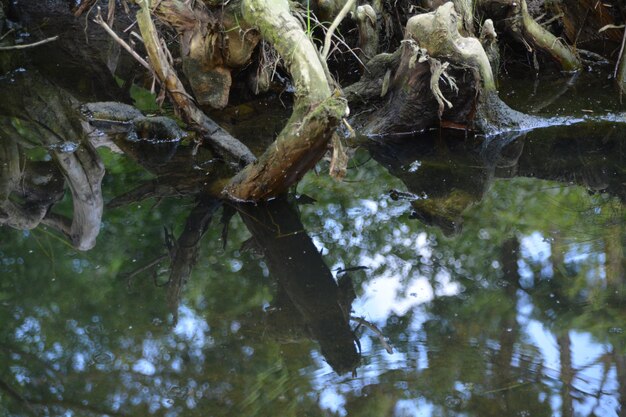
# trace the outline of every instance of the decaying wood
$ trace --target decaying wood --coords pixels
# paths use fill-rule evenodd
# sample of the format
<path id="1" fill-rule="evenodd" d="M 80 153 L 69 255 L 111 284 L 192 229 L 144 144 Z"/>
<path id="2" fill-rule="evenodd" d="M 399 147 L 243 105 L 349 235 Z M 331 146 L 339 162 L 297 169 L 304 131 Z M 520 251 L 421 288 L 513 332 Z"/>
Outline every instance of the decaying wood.
<path id="1" fill-rule="evenodd" d="M 235 7 L 221 7 L 210 12 L 203 2 L 192 2 L 177 0 L 162 0 L 154 4 L 154 13 L 162 21 L 170 25 L 179 33 L 183 71 L 190 84 L 195 98 L 200 105 L 205 105 L 218 109 L 224 108 L 228 103 L 230 90 L 232 83 L 232 70 L 247 65 L 250 61 L 251 56 L 260 39 L 260 34 L 236 16 L 241 12 Z"/>
<path id="2" fill-rule="evenodd" d="M 565 71 L 572 71 L 581 69 L 582 65 L 580 59 L 568 45 L 538 24 L 529 14 L 526 0 L 520 0 L 519 4 L 515 6 L 520 8 L 519 12 L 515 12 L 521 19 L 522 36 L 536 47 L 549 54 L 555 60 L 556 60 Z"/>
<path id="3" fill-rule="evenodd" d="M 256 163 L 248 165 L 232 179 L 225 189 L 225 196 L 236 201 L 255 201 L 267 199 L 284 193 L 317 163 L 326 151 L 328 141 L 344 112 L 346 107 L 345 99 L 330 96 L 327 100 L 314 107 L 311 112 L 302 117 L 292 116 L 287 125 L 281 132 L 274 143 L 269 147 Z"/>
<path id="4" fill-rule="evenodd" d="M 459 32 L 457 24 L 459 17 L 452 3 L 445 3 L 433 12 L 416 15 L 409 19 L 406 26 L 406 33 L 422 48 L 426 49 L 431 57 L 444 58 L 452 64 L 469 66 L 479 73 L 482 87 L 485 91 L 496 91 L 494 76 L 487 56 L 478 39 L 471 37 L 463 37 Z"/>
<path id="5" fill-rule="evenodd" d="M 526 0 L 479 0 L 479 8 L 490 17 L 501 22 L 504 29 L 528 47 L 530 53 L 536 50 L 541 51 L 551 57 L 564 71 L 572 71 L 579 70 L 582 66 L 581 61 L 572 48 L 567 45 L 563 40 L 558 38 L 535 21 L 528 11 L 528 5 Z"/>
<path id="6" fill-rule="evenodd" d="M 476 0 L 451 0 L 460 18 L 459 23 L 459 29 L 461 33 L 465 36 L 474 36 L 475 34 L 474 25 Z"/>
<path id="7" fill-rule="evenodd" d="M 483 23 L 481 30 L 479 39 L 488 57 L 495 78 L 497 78 L 500 68 L 500 53 L 497 41 L 497 34 L 494 27 L 493 21 L 490 19 L 486 19 Z"/>
<path id="8" fill-rule="evenodd" d="M 359 31 L 359 50 L 358 54 L 362 63 L 365 64 L 377 54 L 379 40 L 378 31 L 377 15 L 373 7 L 368 4 L 357 7 L 355 15 Z"/>
<path id="9" fill-rule="evenodd" d="M 475 38 L 461 36 L 457 27 L 458 16 L 452 3 L 446 3 L 434 11 L 412 17 L 407 23 L 405 40 L 394 54 L 380 54 L 370 61 L 360 82 L 346 89 L 347 98 L 357 106 L 361 102 L 377 102 L 376 110 L 365 113 L 365 117 L 357 117 L 355 123 L 363 133 L 378 135 L 397 133 L 408 134 L 432 127 L 441 119 L 447 120 L 451 116 L 453 123 L 471 128 L 471 115 L 478 89 L 482 91 L 495 91 L 495 83 L 489 61 L 479 41 Z M 464 76 L 462 71 L 454 70 L 461 75 L 462 87 L 459 92 L 453 77 L 444 76 L 441 83 L 441 76 L 454 65 L 458 68 L 470 68 L 476 75 Z M 455 111 L 444 114 L 443 109 L 447 102 L 448 108 L 454 107 Z"/>

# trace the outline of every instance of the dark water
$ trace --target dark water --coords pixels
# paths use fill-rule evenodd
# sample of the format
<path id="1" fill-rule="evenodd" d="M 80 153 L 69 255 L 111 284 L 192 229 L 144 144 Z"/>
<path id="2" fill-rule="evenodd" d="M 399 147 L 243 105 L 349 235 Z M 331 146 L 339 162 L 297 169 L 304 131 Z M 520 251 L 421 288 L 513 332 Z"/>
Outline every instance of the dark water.
<path id="1" fill-rule="evenodd" d="M 91 157 L 84 142 L 77 149 L 41 132 L 79 129 L 71 117 L 63 118 L 63 96 L 40 83 L 37 96 L 18 87 L 23 71 L 3 77 L 3 91 L 23 92 L 5 99 L 2 109 L 0 163 L 3 179 L 0 247 L 0 416 L 404 416 L 624 416 L 626 412 L 626 225 L 626 128 L 621 123 L 595 122 L 486 139 L 439 132 L 391 143 L 368 142 L 356 152 L 343 183 L 329 179 L 325 161 L 305 178 L 290 197 L 259 206 L 224 206 L 203 194 L 219 164 L 203 149 L 193 157 L 191 144 L 119 139 L 102 147 Z M 550 80 L 509 89 L 523 110 L 577 116 L 613 113 L 617 106 L 581 80 L 566 88 Z M 93 184 L 101 171 L 94 160 L 107 170 L 100 186 L 104 208 L 101 224 L 88 216 L 77 221 L 77 210 L 93 214 L 100 192 Z M 43 104 L 49 111 L 38 119 L 17 113 Z M 82 166 L 77 175 L 69 170 L 77 160 Z"/>

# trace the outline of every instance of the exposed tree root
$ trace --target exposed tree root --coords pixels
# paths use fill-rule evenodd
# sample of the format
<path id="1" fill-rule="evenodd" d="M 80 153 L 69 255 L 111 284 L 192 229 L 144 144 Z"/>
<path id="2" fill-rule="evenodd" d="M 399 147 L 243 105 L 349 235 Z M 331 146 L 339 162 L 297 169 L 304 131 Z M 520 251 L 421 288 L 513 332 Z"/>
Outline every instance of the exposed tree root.
<path id="1" fill-rule="evenodd" d="M 479 5 L 485 14 L 496 19 L 496 16 L 500 17 L 499 21 L 506 22 L 506 30 L 526 45 L 531 52 L 537 49 L 547 54 L 566 71 L 573 71 L 581 69 L 582 65 L 581 61 L 572 48 L 567 45 L 564 41 L 558 38 L 536 22 L 529 13 L 526 0 L 480 0 Z"/>
<path id="2" fill-rule="evenodd" d="M 522 36 L 538 48 L 547 53 L 555 60 L 556 60 L 565 71 L 572 71 L 581 69 L 581 62 L 572 49 L 561 40 L 556 37 L 537 23 L 529 14 L 526 0 L 521 0 L 517 7 L 522 7 L 518 13 L 521 17 L 521 24 Z"/>
<path id="3" fill-rule="evenodd" d="M 444 59 L 459 66 L 467 66 L 479 72 L 483 90 L 496 91 L 495 81 L 488 57 L 477 38 L 469 37 L 463 37 L 459 32 L 457 24 L 459 17 L 452 3 L 445 3 L 433 12 L 421 14 L 413 17 L 407 22 L 406 33 L 418 43 L 420 47 L 426 49 L 431 57 Z"/>

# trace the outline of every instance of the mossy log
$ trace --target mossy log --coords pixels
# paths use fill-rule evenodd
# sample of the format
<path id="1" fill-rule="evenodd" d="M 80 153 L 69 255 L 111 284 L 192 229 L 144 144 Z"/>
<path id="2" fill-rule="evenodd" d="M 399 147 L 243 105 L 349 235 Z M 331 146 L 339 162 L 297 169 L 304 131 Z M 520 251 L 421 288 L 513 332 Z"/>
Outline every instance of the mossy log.
<path id="1" fill-rule="evenodd" d="M 347 106 L 345 100 L 338 96 L 332 95 L 325 68 L 311 39 L 307 36 L 299 22 L 290 12 L 289 3 L 285 0 L 243 0 L 242 5 L 245 20 L 254 22 L 264 39 L 271 44 L 282 57 L 291 75 L 295 90 L 295 100 L 293 114 L 274 142 L 256 162 L 245 167 L 230 183 L 225 189 L 224 194 L 230 199 L 242 201 L 261 200 L 273 197 L 286 191 L 317 163 L 326 150 L 328 142 L 340 119 L 346 114 Z"/>

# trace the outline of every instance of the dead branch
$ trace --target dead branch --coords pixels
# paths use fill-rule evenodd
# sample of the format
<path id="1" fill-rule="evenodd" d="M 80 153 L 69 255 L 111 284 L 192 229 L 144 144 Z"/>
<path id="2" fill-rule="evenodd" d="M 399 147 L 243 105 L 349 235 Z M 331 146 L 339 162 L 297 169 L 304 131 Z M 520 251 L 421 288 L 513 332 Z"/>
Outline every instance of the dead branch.
<path id="1" fill-rule="evenodd" d="M 388 343 L 387 339 L 382 332 L 377 326 L 369 322 L 363 318 L 354 316 L 350 316 L 350 320 L 355 321 L 361 325 L 373 331 L 376 335 L 385 349 L 389 354 L 393 354 L 393 347 Z"/>
<path id="2" fill-rule="evenodd" d="M 204 138 L 226 159 L 233 160 L 239 165 L 248 165 L 257 159 L 246 146 L 228 133 L 202 112 L 191 99 L 167 58 L 152 18 L 147 0 L 139 0 L 140 8 L 137 13 L 137 20 L 148 55 L 151 64 L 158 78 L 176 106 L 181 112 L 185 120 L 200 132 Z"/>
<path id="3" fill-rule="evenodd" d="M 128 52 L 143 66 L 147 69 L 152 72 L 153 70 L 149 63 L 135 52 L 130 45 L 120 38 L 102 18 L 101 13 L 101 9 L 99 6 L 97 9 L 97 14 L 93 20 L 97 24 L 103 28 L 112 38 L 115 41 L 120 45 Z"/>

